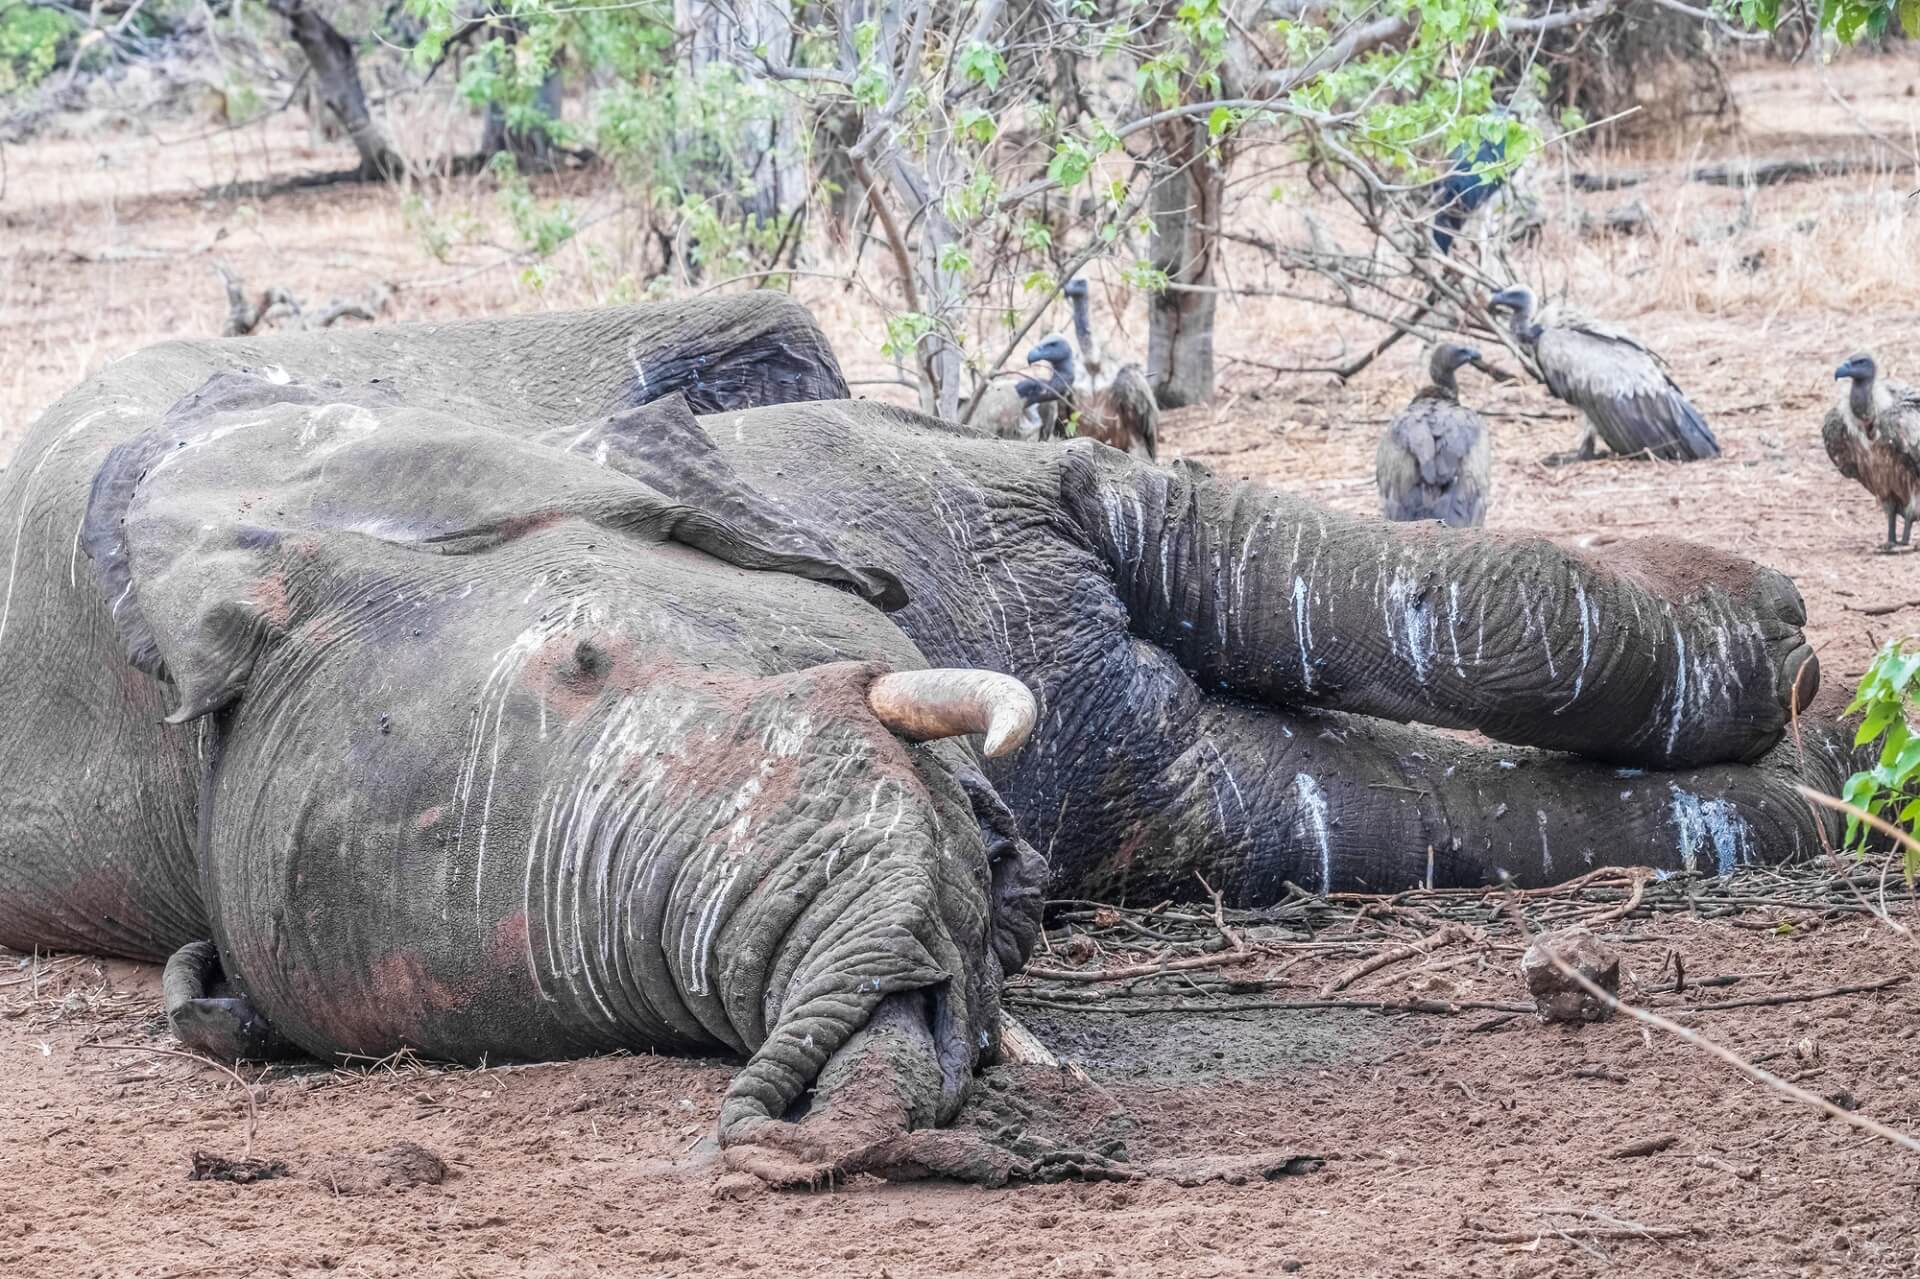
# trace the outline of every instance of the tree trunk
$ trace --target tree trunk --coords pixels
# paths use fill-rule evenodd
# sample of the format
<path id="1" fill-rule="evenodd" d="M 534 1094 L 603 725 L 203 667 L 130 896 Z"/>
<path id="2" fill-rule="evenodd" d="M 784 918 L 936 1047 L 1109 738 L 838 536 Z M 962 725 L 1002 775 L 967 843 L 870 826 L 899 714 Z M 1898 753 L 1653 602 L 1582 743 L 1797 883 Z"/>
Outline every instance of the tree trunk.
<path id="1" fill-rule="evenodd" d="M 1149 378 L 1160 406 L 1173 409 L 1210 400 L 1214 389 L 1213 337 L 1217 295 L 1212 292 L 1219 220 L 1225 189 L 1225 158 L 1209 148 L 1205 122 L 1177 118 L 1155 130 L 1161 151 L 1160 172 L 1150 198 L 1152 263 L 1176 287 L 1152 295 L 1149 306 Z"/>
<path id="2" fill-rule="evenodd" d="M 320 98 L 340 122 L 358 151 L 363 172 L 391 180 L 405 173 L 405 163 L 369 112 L 353 46 L 319 13 L 300 0 L 269 0 L 269 8 L 287 21 L 290 35 L 311 63 Z"/>
<path id="3" fill-rule="evenodd" d="M 793 213 L 808 201 L 809 183 L 802 155 L 802 113 L 792 109 L 792 99 L 769 96 L 771 100 L 764 119 L 748 121 L 730 148 L 730 172 L 718 175 L 714 190 L 700 194 L 727 194 L 741 212 L 766 224 Z M 731 54 L 737 48 L 782 48 L 793 39 L 793 21 L 785 0 L 741 0 L 737 3 L 721 3 L 717 0 L 675 0 L 676 30 L 688 34 L 688 68 L 696 80 L 714 65 L 727 67 L 744 82 L 765 90 L 769 87 Z"/>
<path id="4" fill-rule="evenodd" d="M 498 103 L 489 102 L 486 109 L 480 150 L 482 155 L 489 158 L 502 152 L 510 152 L 521 172 L 547 172 L 555 168 L 558 152 L 551 132 L 542 128 L 518 131 L 509 125 L 506 113 Z M 543 119 L 558 121 L 561 112 L 564 86 L 563 73 L 556 60 L 543 81 L 535 101 Z M 517 24 L 509 23 L 502 36 L 510 51 L 522 31 Z"/>

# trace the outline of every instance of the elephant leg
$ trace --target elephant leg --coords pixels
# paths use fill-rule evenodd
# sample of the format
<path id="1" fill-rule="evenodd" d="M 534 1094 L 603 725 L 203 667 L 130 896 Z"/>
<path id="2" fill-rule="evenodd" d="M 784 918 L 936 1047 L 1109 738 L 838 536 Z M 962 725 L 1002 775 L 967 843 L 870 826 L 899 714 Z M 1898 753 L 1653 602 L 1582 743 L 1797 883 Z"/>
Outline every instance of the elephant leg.
<path id="1" fill-rule="evenodd" d="M 217 948 L 212 941 L 195 941 L 180 948 L 168 960 L 163 971 L 163 994 L 170 1030 L 183 1046 L 222 1061 L 287 1059 L 306 1055 L 274 1029 L 245 995 L 229 990 Z"/>
<path id="2" fill-rule="evenodd" d="M 1799 594 L 1785 576 L 1707 548 L 1659 538 L 1621 544 L 1601 554 L 1570 551 L 1541 539 L 1346 518 L 1258 485 L 1225 485 L 1196 467 L 1147 468 L 1106 450 L 1069 446 L 1060 466 L 1061 497 L 1086 541 L 1109 567 L 1134 634 L 1166 650 L 1204 688 L 1275 706 L 1305 705 L 1480 732 L 1501 741 L 1573 752 L 1623 765 L 1670 768 L 1761 758 L 1782 737 L 1792 705 L 1808 706 L 1818 685 L 1818 663 L 1799 629 L 1806 618 Z"/>
<path id="3" fill-rule="evenodd" d="M 1235 903 L 1260 906 L 1285 896 L 1289 882 L 1312 891 L 1395 891 L 1428 882 L 1437 887 L 1546 886 L 1610 865 L 1715 873 L 1815 854 L 1840 842 L 1840 820 L 1794 793 L 1797 781 L 1834 793 L 1856 763 L 1844 732 L 1809 724 L 1756 765 L 1723 765 L 1666 773 L 1614 767 L 1563 755 L 1479 745 L 1425 730 L 1340 714 L 1273 712 L 1205 698 L 1197 712 L 1171 739 L 1155 770 L 1107 780 L 1103 791 L 1139 795 L 1125 838 L 1093 838 L 1056 890 L 1104 900 L 1146 901 L 1193 893 L 1196 872 Z M 1068 822 L 1098 821 L 1097 813 L 1067 813 Z"/>

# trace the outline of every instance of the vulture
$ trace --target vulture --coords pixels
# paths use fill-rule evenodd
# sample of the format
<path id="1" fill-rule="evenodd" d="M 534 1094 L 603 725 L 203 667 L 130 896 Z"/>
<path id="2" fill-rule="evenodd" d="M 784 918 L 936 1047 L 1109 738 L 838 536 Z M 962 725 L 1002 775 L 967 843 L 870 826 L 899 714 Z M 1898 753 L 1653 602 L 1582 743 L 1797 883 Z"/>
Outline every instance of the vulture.
<path id="1" fill-rule="evenodd" d="M 1076 394 L 1074 406 L 1079 414 L 1078 434 L 1095 438 L 1127 452 L 1141 454 L 1151 460 L 1157 457 L 1158 404 L 1147 378 L 1138 363 L 1126 363 L 1107 376 L 1099 345 L 1091 330 L 1087 281 L 1076 277 L 1063 289 L 1072 307 L 1074 328 L 1085 370 L 1084 378 L 1070 378 Z"/>
<path id="2" fill-rule="evenodd" d="M 1531 290 L 1517 286 L 1494 294 L 1489 305 L 1495 311 L 1510 310 L 1512 335 L 1531 350 L 1552 394 L 1582 411 L 1589 425 L 1579 454 L 1583 460 L 1594 457 L 1596 433 L 1618 456 L 1683 461 L 1705 460 L 1719 455 L 1719 445 L 1704 419 L 1673 381 L 1662 358 L 1622 331 L 1599 322 L 1571 319 L 1545 326 L 1534 321 L 1535 298 Z"/>
<path id="3" fill-rule="evenodd" d="M 1491 447 L 1486 425 L 1479 413 L 1459 402 L 1456 370 L 1481 358 L 1475 349 L 1443 343 L 1433 350 L 1429 366 L 1430 384 L 1419 391 L 1405 409 L 1398 413 L 1380 440 L 1376 456 L 1376 478 L 1386 519 L 1393 521 L 1439 520 L 1451 527 L 1477 527 L 1484 523 L 1491 487 Z"/>
<path id="4" fill-rule="evenodd" d="M 972 419 L 973 424 L 1003 439 L 1027 441 L 1050 438 L 1053 433 L 1056 407 L 1045 394 L 1045 385 L 1029 377 L 1012 382 L 1003 379 L 992 381 L 980 392 L 981 404 Z M 962 403 L 960 420 L 965 421 L 970 401 Z"/>
<path id="5" fill-rule="evenodd" d="M 1852 385 L 1825 417 L 1822 434 L 1828 455 L 1843 476 L 1856 480 L 1880 501 L 1887 518 L 1886 551 L 1911 544 L 1913 518 L 1920 513 L 1920 392 L 1906 385 L 1880 379 L 1874 358 L 1858 353 L 1835 370 L 1835 380 L 1849 380 Z"/>

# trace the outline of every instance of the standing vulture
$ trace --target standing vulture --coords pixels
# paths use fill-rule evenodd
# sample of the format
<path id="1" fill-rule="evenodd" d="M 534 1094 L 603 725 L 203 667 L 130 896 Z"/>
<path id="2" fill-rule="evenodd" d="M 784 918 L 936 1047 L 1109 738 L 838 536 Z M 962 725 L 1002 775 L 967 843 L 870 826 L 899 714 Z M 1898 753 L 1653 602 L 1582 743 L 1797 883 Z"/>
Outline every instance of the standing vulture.
<path id="1" fill-rule="evenodd" d="M 1493 311 L 1510 310 L 1513 337 L 1531 348 L 1551 393 L 1585 413 L 1589 428 L 1579 454 L 1583 460 L 1595 457 L 1595 433 L 1619 456 L 1682 461 L 1704 460 L 1718 456 L 1720 447 L 1704 419 L 1673 381 L 1662 358 L 1624 332 L 1599 322 L 1569 319 L 1547 326 L 1534 322 L 1535 297 L 1529 289 L 1518 287 L 1496 293 L 1489 302 Z"/>
<path id="2" fill-rule="evenodd" d="M 1107 377 L 1103 357 L 1091 330 L 1088 287 L 1084 278 L 1070 280 L 1063 291 L 1071 303 L 1076 337 L 1085 367 L 1085 378 L 1075 381 L 1076 407 L 1080 415 L 1078 434 L 1095 438 L 1125 451 L 1156 459 L 1157 452 L 1158 405 L 1147 378 L 1137 362 L 1124 364 Z"/>
<path id="3" fill-rule="evenodd" d="M 1476 411 L 1459 403 L 1456 370 L 1481 358 L 1477 350 L 1443 343 L 1434 349 L 1429 364 L 1430 381 L 1394 419 L 1380 440 L 1376 457 L 1376 478 L 1386 519 L 1394 521 L 1439 520 L 1451 527 L 1476 527 L 1484 523 L 1491 487 L 1491 447 L 1485 423 Z"/>
<path id="4" fill-rule="evenodd" d="M 1911 544 L 1913 520 L 1920 511 L 1920 393 L 1903 384 L 1879 379 L 1876 362 L 1870 355 L 1858 353 L 1835 370 L 1835 380 L 1850 380 L 1851 386 L 1825 417 L 1822 435 L 1829 456 L 1843 476 L 1856 480 L 1880 501 L 1887 518 L 1886 552 Z"/>

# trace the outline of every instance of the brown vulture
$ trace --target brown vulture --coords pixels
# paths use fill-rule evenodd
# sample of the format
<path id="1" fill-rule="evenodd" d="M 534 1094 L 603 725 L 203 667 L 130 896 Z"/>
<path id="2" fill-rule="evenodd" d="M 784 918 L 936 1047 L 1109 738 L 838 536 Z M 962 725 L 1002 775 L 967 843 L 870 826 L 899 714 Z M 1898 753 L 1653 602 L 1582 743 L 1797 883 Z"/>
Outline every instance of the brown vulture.
<path id="1" fill-rule="evenodd" d="M 1547 326 L 1534 321 L 1535 299 L 1531 290 L 1515 286 L 1495 294 L 1489 302 L 1493 311 L 1510 310 L 1512 334 L 1531 350 L 1552 394 L 1582 411 L 1589 425 L 1579 455 L 1584 459 L 1594 457 L 1596 433 L 1616 455 L 1680 461 L 1704 460 L 1718 456 L 1720 449 L 1708 424 L 1672 379 L 1661 357 L 1621 330 L 1599 322 L 1569 317 Z"/>
<path id="2" fill-rule="evenodd" d="M 1430 384 L 1419 391 L 1383 433 L 1376 453 L 1376 478 L 1386 519 L 1394 521 L 1438 520 L 1453 528 L 1483 525 L 1491 492 L 1491 446 L 1486 424 L 1478 412 L 1460 403 L 1455 371 L 1480 359 L 1478 350 L 1443 343 L 1433 350 L 1429 364 Z"/>
<path id="3" fill-rule="evenodd" d="M 1851 386 L 1825 417 L 1822 434 L 1828 455 L 1843 476 L 1856 480 L 1880 501 L 1887 518 L 1886 552 L 1911 544 L 1913 520 L 1920 511 L 1920 392 L 1901 383 L 1879 379 L 1876 361 L 1868 354 L 1856 354 L 1836 369 L 1835 380 L 1850 380 Z"/>

